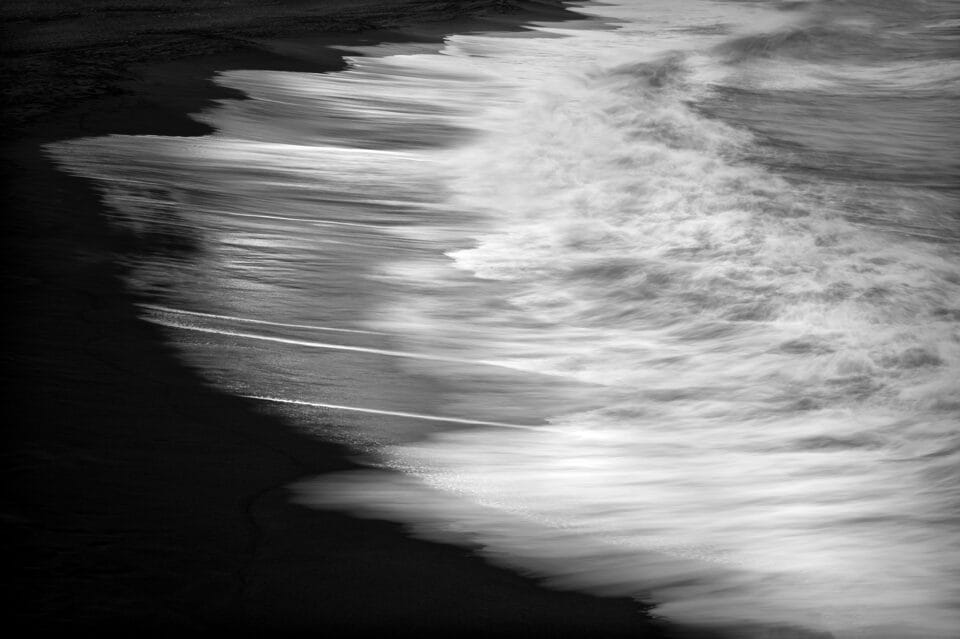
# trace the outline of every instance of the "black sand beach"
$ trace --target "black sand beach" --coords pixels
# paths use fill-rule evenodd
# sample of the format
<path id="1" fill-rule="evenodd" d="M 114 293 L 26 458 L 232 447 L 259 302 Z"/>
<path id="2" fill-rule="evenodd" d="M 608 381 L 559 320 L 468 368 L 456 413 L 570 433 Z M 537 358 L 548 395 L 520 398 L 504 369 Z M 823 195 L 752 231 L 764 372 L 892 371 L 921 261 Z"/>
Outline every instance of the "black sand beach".
<path id="1" fill-rule="evenodd" d="M 559 636 L 661 636 L 634 601 L 547 590 L 535 581 L 486 564 L 465 550 L 411 539 L 397 525 L 289 505 L 285 485 L 301 477 L 354 467 L 342 449 L 297 434 L 248 403 L 210 389 L 165 346 L 157 328 L 136 318 L 133 299 L 123 286 L 124 256 L 155 249 L 107 224 L 98 195 L 85 181 L 58 172 L 41 150 L 44 142 L 112 133 L 199 135 L 208 130 L 185 115 L 231 94 L 207 82 L 213 71 L 235 68 L 330 70 L 343 65 L 338 53 L 297 44 L 310 35 L 374 39 L 411 37 L 412 32 L 368 31 L 423 24 L 470 14 L 487 14 L 487 24 L 511 25 L 536 11 L 561 15 L 559 7 L 512 2 L 286 1 L 262 6 L 253 0 L 191 3 L 189 12 L 178 2 L 6 2 L 0 12 L 4 36 L 4 242 L 6 299 L 4 497 L 2 510 L 7 546 L 8 622 L 28 623 L 31 631 L 73 630 L 160 635 L 185 632 L 282 633 L 328 631 L 347 636 L 361 633 Z M 430 35 L 463 28 L 455 22 L 429 25 Z"/>

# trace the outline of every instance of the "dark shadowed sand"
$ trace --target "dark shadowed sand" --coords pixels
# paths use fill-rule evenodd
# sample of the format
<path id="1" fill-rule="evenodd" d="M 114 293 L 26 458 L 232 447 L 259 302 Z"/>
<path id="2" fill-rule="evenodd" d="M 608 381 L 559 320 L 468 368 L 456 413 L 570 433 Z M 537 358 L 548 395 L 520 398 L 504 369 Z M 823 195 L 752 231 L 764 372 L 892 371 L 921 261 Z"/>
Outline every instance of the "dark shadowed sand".
<path id="1" fill-rule="evenodd" d="M 207 387 L 164 344 L 158 329 L 137 319 L 132 299 L 122 286 L 124 257 L 146 248 L 105 221 L 97 193 L 86 182 L 56 171 L 40 150 L 45 141 L 111 133 L 198 135 L 209 129 L 185 117 L 216 98 L 239 97 L 206 81 L 214 71 L 235 68 L 327 70 L 343 66 L 338 53 L 309 44 L 309 40 L 437 39 L 440 33 L 470 28 L 463 15 L 487 14 L 482 25 L 505 28 L 534 13 L 562 17 L 559 7 L 513 2 L 296 1 L 260 2 L 92 0 L 42 2 L 6 0 L 0 9 L 4 44 L 3 79 L 4 275 L 6 294 L 4 501 L 2 509 L 8 564 L 3 570 L 10 589 L 6 623 L 26 622 L 35 630 L 82 630 L 142 634 L 332 632 L 345 636 L 374 630 L 384 634 L 572 636 L 661 636 L 633 601 L 546 590 L 534 580 L 485 564 L 465 550 L 411 539 L 397 525 L 289 505 L 285 485 L 299 478 L 353 467 L 343 449 L 302 436 L 243 401 Z"/>

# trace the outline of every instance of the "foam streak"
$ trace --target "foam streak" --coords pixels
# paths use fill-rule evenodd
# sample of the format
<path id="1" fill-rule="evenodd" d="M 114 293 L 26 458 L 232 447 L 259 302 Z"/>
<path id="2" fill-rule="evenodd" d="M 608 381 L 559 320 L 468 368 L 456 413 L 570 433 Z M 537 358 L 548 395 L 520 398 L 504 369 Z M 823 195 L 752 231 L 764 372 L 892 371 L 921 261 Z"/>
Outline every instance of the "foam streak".
<path id="1" fill-rule="evenodd" d="M 452 417 L 400 411 L 394 411 L 333 404 L 254 395 L 241 395 L 247 398 L 270 402 L 313 407 L 386 416 L 399 417 L 439 422 L 463 424 L 534 431 L 549 431 L 556 430 L 528 425 Z"/>

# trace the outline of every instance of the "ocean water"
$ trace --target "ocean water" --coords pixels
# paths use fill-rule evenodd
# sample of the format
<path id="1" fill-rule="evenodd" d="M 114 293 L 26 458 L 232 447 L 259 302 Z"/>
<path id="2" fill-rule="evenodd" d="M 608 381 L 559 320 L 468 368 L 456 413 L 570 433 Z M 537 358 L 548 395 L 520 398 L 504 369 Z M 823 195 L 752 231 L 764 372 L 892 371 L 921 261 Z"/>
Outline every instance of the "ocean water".
<path id="1" fill-rule="evenodd" d="M 250 95 L 195 116 L 218 129 L 207 137 L 114 136 L 58 143 L 49 149 L 66 170 L 97 180 L 118 224 L 138 234 L 145 250 L 130 263 L 129 285 L 143 300 L 142 317 L 163 326 L 186 360 L 214 383 L 318 436 L 351 444 L 370 469 L 304 480 L 291 488 L 299 503 L 407 522 L 415 535 L 469 545 L 488 560 L 540 577 L 550 586 L 635 598 L 655 605 L 654 614 L 685 626 L 727 630 L 735 637 L 948 638 L 960 633 L 960 5 L 949 0 L 809 1 L 612 0 L 577 7 L 584 20 L 534 26 L 529 33 L 454 35 L 436 49 L 393 45 L 352 50 L 349 69 L 333 74 L 229 70 L 216 81 Z"/>

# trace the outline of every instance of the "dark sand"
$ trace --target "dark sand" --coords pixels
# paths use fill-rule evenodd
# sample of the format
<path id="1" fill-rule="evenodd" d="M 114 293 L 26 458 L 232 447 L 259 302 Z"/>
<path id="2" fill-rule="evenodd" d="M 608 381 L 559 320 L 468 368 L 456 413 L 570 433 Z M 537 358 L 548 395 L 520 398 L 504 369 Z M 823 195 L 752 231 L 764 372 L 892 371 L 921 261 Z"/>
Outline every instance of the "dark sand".
<path id="1" fill-rule="evenodd" d="M 410 539 L 398 525 L 290 505 L 285 485 L 302 477 L 354 467 L 343 449 L 302 436 L 245 401 L 207 387 L 176 358 L 155 327 L 137 319 L 131 297 L 122 284 L 124 257 L 148 248 L 106 222 L 99 197 L 88 183 L 56 171 L 40 150 L 45 141 L 110 133 L 203 134 L 208 129 L 184 116 L 230 94 L 206 80 L 214 71 L 233 68 L 332 69 L 343 63 L 335 52 L 275 38 L 421 23 L 462 13 L 487 13 L 504 28 L 519 16 L 515 2 L 295 1 L 208 1 L 60 0 L 45 3 L 5 0 L 0 11 L 4 36 L 4 243 L 6 299 L 4 497 L 2 508 L 6 546 L 6 624 L 27 623 L 32 632 L 81 629 L 142 635 L 241 633 L 333 632 L 348 636 L 368 632 L 397 635 L 660 636 L 633 601 L 546 590 L 533 580 L 486 564 L 463 549 Z M 352 38 L 428 37 L 464 28 L 462 22 L 406 32 L 353 33 Z"/>

